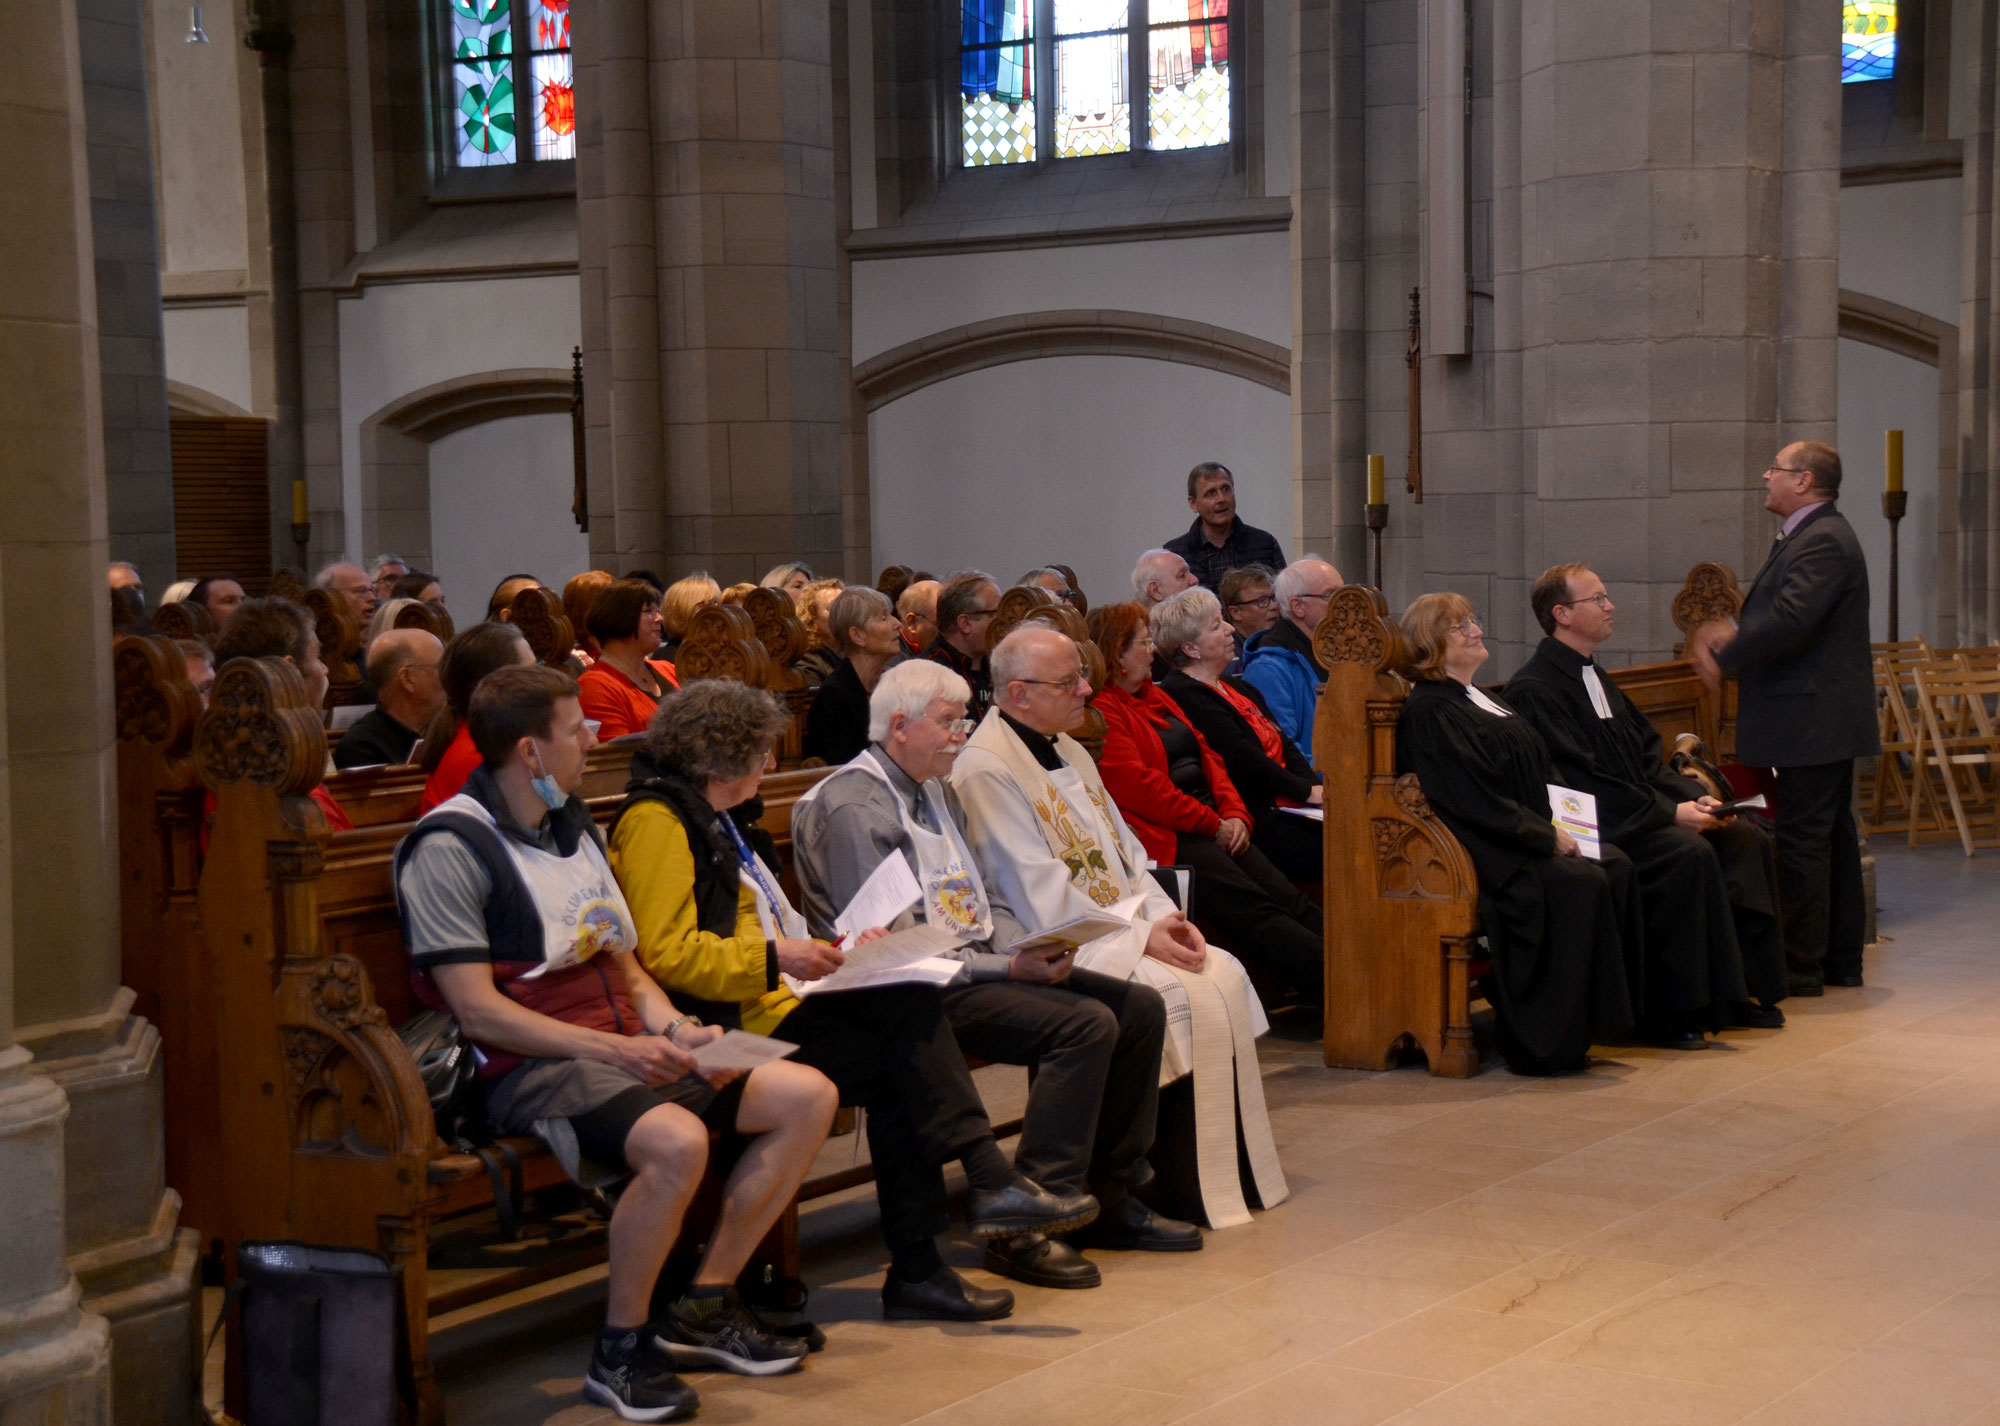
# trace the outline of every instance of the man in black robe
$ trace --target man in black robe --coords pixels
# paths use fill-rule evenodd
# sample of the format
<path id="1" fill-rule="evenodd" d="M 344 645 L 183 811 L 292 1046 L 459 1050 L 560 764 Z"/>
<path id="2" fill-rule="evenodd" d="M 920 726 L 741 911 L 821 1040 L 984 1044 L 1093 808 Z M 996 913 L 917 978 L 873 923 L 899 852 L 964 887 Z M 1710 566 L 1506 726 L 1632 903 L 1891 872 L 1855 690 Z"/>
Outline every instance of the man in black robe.
<path id="1" fill-rule="evenodd" d="M 1530 596 L 1535 615 L 1548 636 L 1506 687 L 1505 696 L 1547 741 L 1558 783 L 1595 796 L 1602 840 L 1623 850 L 1637 866 L 1647 931 L 1648 1004 L 1652 1012 L 1710 1026 L 1776 1028 L 1785 1022 L 1776 1004 L 1788 991 L 1773 852 L 1768 837 L 1742 820 L 1711 816 L 1717 801 L 1665 765 L 1659 731 L 1594 661 L 1595 650 L 1611 635 L 1614 607 L 1599 576 L 1580 564 L 1550 568 L 1537 581 Z"/>

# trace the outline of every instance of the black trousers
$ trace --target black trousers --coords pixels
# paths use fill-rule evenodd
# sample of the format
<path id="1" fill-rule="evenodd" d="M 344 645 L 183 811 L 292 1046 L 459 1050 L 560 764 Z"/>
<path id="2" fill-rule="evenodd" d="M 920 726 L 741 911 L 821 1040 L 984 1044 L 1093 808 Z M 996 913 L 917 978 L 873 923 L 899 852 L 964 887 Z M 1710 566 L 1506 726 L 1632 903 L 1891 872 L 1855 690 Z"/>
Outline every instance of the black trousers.
<path id="1" fill-rule="evenodd" d="M 1826 764 L 1777 768 L 1776 848 L 1786 956 L 1790 971 L 1812 977 L 1857 974 L 1861 972 L 1865 914 L 1858 835 L 1852 812 L 1853 759 Z"/>
<path id="2" fill-rule="evenodd" d="M 1213 838 L 1182 834 L 1177 837 L 1176 860 L 1193 868 L 1188 915 L 1205 936 L 1238 957 L 1252 974 L 1319 998 L 1324 976 L 1322 912 L 1253 844 L 1233 858 Z"/>
<path id="3" fill-rule="evenodd" d="M 1075 969 L 1062 985 L 1046 986 L 1010 981 L 979 982 L 945 989 L 942 999 L 959 1046 L 977 1058 L 1032 1067 L 1035 1071 L 1014 1164 L 1021 1173 L 1053 1192 L 1091 1191 L 1108 1207 L 1152 1174 L 1144 1158 L 1154 1138 L 1158 1109 L 1158 1082 L 1166 1025 L 1164 1001 L 1151 986 Z"/>
<path id="4" fill-rule="evenodd" d="M 838 1087 L 842 1104 L 864 1106 L 884 1238 L 893 1250 L 932 1240 L 949 1226 L 943 1165 L 993 1133 L 936 988 L 905 985 L 816 995 L 805 1000 L 777 1026 L 774 1036 L 800 1045 L 792 1059 L 820 1070 Z"/>

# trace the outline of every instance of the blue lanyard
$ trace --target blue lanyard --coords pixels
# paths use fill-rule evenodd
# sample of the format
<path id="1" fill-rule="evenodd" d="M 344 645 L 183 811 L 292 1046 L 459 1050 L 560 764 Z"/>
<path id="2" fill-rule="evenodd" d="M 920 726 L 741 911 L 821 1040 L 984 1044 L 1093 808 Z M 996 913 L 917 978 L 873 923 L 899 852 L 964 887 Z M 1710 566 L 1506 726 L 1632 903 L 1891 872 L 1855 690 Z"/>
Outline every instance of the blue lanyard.
<path id="1" fill-rule="evenodd" d="M 780 935 L 785 934 L 784 904 L 764 874 L 763 868 L 729 814 L 719 813 L 719 820 L 735 845 L 744 869 L 749 873 L 770 909 Z"/>

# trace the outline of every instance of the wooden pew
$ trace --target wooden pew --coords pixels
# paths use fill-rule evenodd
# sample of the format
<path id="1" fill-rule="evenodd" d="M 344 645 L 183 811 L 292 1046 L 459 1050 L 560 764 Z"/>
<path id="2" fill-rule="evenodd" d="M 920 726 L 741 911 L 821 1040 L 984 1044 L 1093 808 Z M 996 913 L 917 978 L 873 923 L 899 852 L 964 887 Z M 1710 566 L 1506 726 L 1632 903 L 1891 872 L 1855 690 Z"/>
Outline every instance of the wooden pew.
<path id="1" fill-rule="evenodd" d="M 281 660 L 242 660 L 225 668 L 193 739 L 196 766 L 218 802 L 200 882 L 200 944 L 207 959 L 218 1099 L 219 1218 L 201 1226 L 231 1245 L 249 1238 L 278 1237 L 379 1250 L 401 1269 L 420 1421 L 442 1420 L 427 1350 L 430 1313 L 487 1299 L 602 1259 L 602 1244 L 445 1295 L 430 1291 L 426 1256 L 435 1225 L 455 1214 L 491 1206 L 486 1168 L 475 1156 L 451 1152 L 437 1139 L 424 1086 L 393 1027 L 415 1011 L 395 910 L 389 860 L 409 821 L 377 820 L 334 833 L 310 793 L 322 778 L 325 738 L 296 671 Z M 596 754 L 586 791 L 594 815 L 607 821 L 622 800 L 628 745 Z M 796 772 L 766 780 L 766 825 L 787 844 L 791 805 L 823 772 Z M 561 1171 L 534 1140 L 510 1140 L 524 1161 L 525 1188 L 560 1182 Z M 795 1223 L 773 1235 L 781 1272 L 797 1274 Z M 379 784 L 362 804 L 379 814 L 392 799 Z"/>
<path id="2" fill-rule="evenodd" d="M 1327 1065 L 1363 1069 L 1391 1068 L 1406 1049 L 1422 1052 L 1433 1074 L 1466 1077 L 1479 1069 L 1470 1020 L 1478 944 L 1477 879 L 1469 855 L 1431 809 L 1414 776 L 1396 774 L 1396 726 L 1408 688 L 1403 639 L 1379 592 L 1352 584 L 1335 593 L 1315 633 L 1314 652 L 1328 675 L 1316 710 L 1314 759 L 1325 780 L 1325 975 L 1324 1059 Z M 1721 700 L 1710 694 L 1686 660 L 1676 660 L 1615 670 L 1619 685 L 1657 724 L 1669 754 L 1679 733 L 1698 734 L 1720 763 L 1734 756 L 1735 686 L 1726 683 Z M 1723 565 L 1696 565 L 1673 606 L 1682 634 L 1711 619 L 1734 615 L 1742 600 L 1734 577 Z"/>

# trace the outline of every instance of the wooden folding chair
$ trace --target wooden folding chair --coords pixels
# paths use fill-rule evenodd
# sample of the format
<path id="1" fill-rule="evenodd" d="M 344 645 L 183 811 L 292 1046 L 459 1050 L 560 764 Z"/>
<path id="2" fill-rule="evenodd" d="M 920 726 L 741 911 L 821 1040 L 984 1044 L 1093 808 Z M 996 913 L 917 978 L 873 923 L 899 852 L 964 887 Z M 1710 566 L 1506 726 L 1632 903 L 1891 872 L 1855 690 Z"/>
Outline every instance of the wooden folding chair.
<path id="1" fill-rule="evenodd" d="M 1968 858 L 1980 847 L 2000 847 L 2000 797 L 1995 794 L 2000 781 L 2000 716 L 1994 709 L 2000 702 L 2000 669 L 1974 672 L 1962 668 L 1955 659 L 1927 661 L 1915 670 L 1922 719 L 1912 763 L 1918 776 L 1926 778 L 1935 767 L 1949 803 L 1956 832 Z"/>
<path id="2" fill-rule="evenodd" d="M 1872 776 L 1861 787 L 1858 800 L 1864 824 L 1870 835 L 1903 832 L 1918 835 L 1947 835 L 1950 827 L 1942 804 L 1929 780 L 1912 763 L 1920 719 L 1916 699 L 1913 669 L 1930 655 L 1922 640 L 1876 645 L 1875 671 L 1882 749 Z"/>

